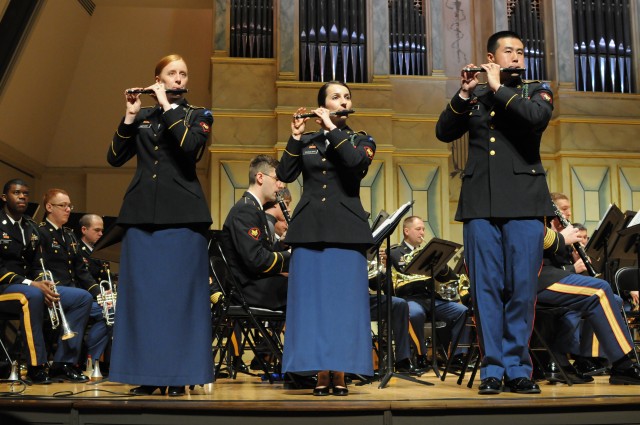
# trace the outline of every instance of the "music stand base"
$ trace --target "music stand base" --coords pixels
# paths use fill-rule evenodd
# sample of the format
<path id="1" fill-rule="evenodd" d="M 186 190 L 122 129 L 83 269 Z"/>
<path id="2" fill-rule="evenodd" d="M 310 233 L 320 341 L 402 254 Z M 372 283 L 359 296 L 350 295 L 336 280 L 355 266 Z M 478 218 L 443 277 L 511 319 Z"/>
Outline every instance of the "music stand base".
<path id="1" fill-rule="evenodd" d="M 421 384 L 429 386 L 432 386 L 436 384 L 426 381 L 419 380 L 409 375 L 393 372 L 389 372 L 382 378 L 380 383 L 378 387 L 379 389 L 385 388 L 388 383 L 390 379 L 394 377 Z"/>

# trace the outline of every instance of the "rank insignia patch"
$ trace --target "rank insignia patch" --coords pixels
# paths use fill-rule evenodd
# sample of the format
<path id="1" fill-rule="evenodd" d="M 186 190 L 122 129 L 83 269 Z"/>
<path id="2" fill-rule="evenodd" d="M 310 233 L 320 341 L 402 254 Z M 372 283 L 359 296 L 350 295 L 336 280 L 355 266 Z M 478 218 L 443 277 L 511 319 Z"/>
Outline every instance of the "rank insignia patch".
<path id="1" fill-rule="evenodd" d="M 374 155 L 374 152 L 372 148 L 367 146 L 364 149 L 366 154 L 369 159 L 373 159 Z"/>
<path id="2" fill-rule="evenodd" d="M 550 95 L 548 93 L 544 92 L 542 92 L 541 95 L 542 98 L 546 101 L 550 103 L 552 103 L 552 99 Z"/>
<path id="3" fill-rule="evenodd" d="M 210 126 L 205 122 L 200 122 L 199 124 L 202 128 L 205 133 L 209 133 L 210 131 Z"/>
<path id="4" fill-rule="evenodd" d="M 261 232 L 260 231 L 257 227 L 255 227 L 248 230 L 249 237 L 250 236 L 256 240 L 259 240 Z"/>

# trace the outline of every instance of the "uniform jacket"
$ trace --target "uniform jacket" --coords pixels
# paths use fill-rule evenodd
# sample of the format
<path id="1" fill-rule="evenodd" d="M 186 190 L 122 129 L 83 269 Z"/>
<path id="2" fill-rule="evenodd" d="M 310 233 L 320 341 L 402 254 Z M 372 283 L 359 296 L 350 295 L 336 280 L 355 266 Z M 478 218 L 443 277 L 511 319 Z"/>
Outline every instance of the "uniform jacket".
<path id="1" fill-rule="evenodd" d="M 87 267 L 90 274 L 94 280 L 98 283 L 104 280 L 107 281 L 108 277 L 107 271 L 109 267 L 109 263 L 106 261 L 91 257 L 92 249 L 82 240 L 79 241 L 80 247 L 80 253 Z"/>
<path id="2" fill-rule="evenodd" d="M 545 228 L 544 253 L 543 262 L 543 266 L 539 275 L 537 284 L 538 292 L 545 289 L 551 285 L 558 282 L 563 278 L 576 273 L 575 268 L 571 261 L 571 246 L 565 245 L 564 238 L 561 233 L 555 231 L 549 228 Z"/>
<path id="3" fill-rule="evenodd" d="M 1 234 L 0 245 L 0 293 L 3 293 L 6 288 L 9 284 L 20 284 L 26 279 L 32 280 L 39 274 L 40 266 L 39 267 L 40 252 L 39 247 L 40 239 L 36 223 L 27 216 L 22 216 L 22 226 L 26 243 L 24 244 L 20 230 L 14 227 L 4 210 L 0 210 L 0 230 Z"/>
<path id="4" fill-rule="evenodd" d="M 211 224 L 211 217 L 207 203 L 196 173 L 196 163 L 203 153 L 213 120 L 212 114 L 209 110 L 188 105 L 185 99 L 174 109 L 164 112 L 160 106 L 140 109 L 134 123 L 127 125 L 121 122 L 114 136 L 107 155 L 108 162 L 113 166 L 120 167 L 136 155 L 137 159 L 136 172 L 130 185 L 126 191 L 118 219 L 118 224 L 131 225 L 150 224 L 154 225 L 189 224 L 201 224 L 207 227 Z"/>
<path id="5" fill-rule="evenodd" d="M 322 130 L 302 135 L 301 140 L 290 138 L 276 171 L 280 180 L 287 183 L 292 182 L 302 173 L 304 187 L 302 195 L 291 218 L 286 238 L 287 244 L 352 244 L 366 246 L 373 245 L 372 233 L 368 223 L 368 213 L 364 210 L 359 197 L 361 181 L 366 174 L 374 156 L 376 147 L 374 140 L 364 133 L 357 133 L 346 127 L 342 129 L 335 129 L 325 134 Z"/>
<path id="6" fill-rule="evenodd" d="M 38 228 L 45 266 L 51 273 L 55 282 L 59 285 L 80 288 L 89 291 L 94 298 L 100 293 L 99 287 L 89 272 L 81 253 L 79 243 L 75 235 L 71 229 L 64 227 L 57 229 L 48 221 L 46 220 L 40 224 Z"/>
<path id="7" fill-rule="evenodd" d="M 464 100 L 456 94 L 441 114 L 436 126 L 436 136 L 440 141 L 451 142 L 469 132 L 469 148 L 468 159 L 462 176 L 463 180 L 456 217 L 458 221 L 480 218 L 529 218 L 553 215 L 544 171 L 539 154 L 542 134 L 551 119 L 553 107 L 551 90 L 546 83 L 534 82 L 524 82 L 519 78 L 515 78 L 504 84 L 495 94 L 487 85 L 478 85 L 470 99 Z"/>
<path id="8" fill-rule="evenodd" d="M 228 215 L 223 226 L 222 237 L 222 246 L 227 260 L 236 280 L 243 288 L 243 292 L 249 305 L 270 307 L 274 305 L 279 306 L 283 305 L 281 300 L 270 302 L 260 298 L 272 296 L 265 290 L 263 283 L 258 281 L 272 277 L 281 277 L 280 273 L 288 271 L 290 253 L 286 251 L 274 251 L 273 244 L 273 239 L 268 228 L 266 215 L 256 199 L 249 192 L 245 192 L 240 200 L 233 206 Z"/>

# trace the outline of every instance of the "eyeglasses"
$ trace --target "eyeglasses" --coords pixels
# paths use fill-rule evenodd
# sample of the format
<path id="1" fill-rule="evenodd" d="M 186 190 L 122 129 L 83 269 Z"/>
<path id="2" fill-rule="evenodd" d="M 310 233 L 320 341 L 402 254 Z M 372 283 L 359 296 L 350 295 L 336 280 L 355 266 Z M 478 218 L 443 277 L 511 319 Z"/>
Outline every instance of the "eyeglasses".
<path id="1" fill-rule="evenodd" d="M 272 176 L 268 174 L 263 173 L 264 176 L 267 176 L 273 179 L 277 182 L 280 182 L 280 179 L 276 176 Z"/>
<path id="2" fill-rule="evenodd" d="M 75 207 L 71 204 L 63 203 L 59 204 L 50 204 L 53 206 L 59 207 L 63 209 L 67 209 L 68 207 L 72 212 L 74 208 Z"/>

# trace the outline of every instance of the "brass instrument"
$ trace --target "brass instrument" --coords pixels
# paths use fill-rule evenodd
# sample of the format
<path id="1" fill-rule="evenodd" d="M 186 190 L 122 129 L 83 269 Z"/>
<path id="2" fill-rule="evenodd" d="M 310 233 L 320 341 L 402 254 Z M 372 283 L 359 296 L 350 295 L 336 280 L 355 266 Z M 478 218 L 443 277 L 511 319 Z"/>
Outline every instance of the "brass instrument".
<path id="1" fill-rule="evenodd" d="M 51 307 L 48 308 L 48 310 L 52 326 L 52 329 L 56 329 L 62 324 L 62 332 L 61 339 L 65 340 L 73 338 L 77 333 L 71 330 L 59 301 L 57 302 L 53 302 Z M 42 278 L 54 283 L 51 288 L 54 293 L 59 295 L 51 272 L 45 268 L 44 262 L 42 258 L 40 260 L 43 272 Z"/>
<path id="2" fill-rule="evenodd" d="M 100 294 L 96 298 L 97 303 L 102 307 L 103 315 L 105 322 L 108 326 L 112 326 L 114 324 L 117 298 L 117 292 L 111 278 L 111 274 L 109 268 L 105 264 L 105 269 L 107 276 L 107 280 L 103 280 L 99 282 Z"/>

